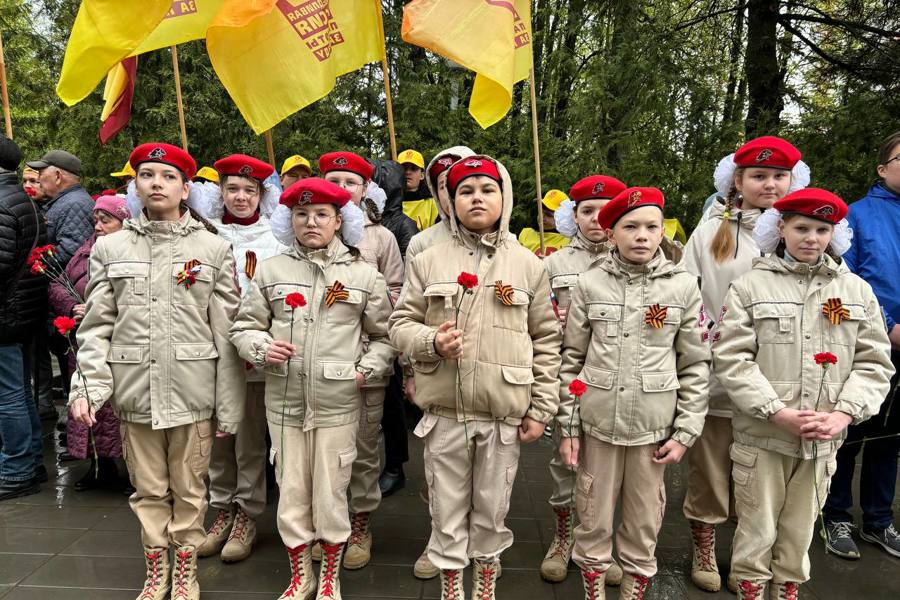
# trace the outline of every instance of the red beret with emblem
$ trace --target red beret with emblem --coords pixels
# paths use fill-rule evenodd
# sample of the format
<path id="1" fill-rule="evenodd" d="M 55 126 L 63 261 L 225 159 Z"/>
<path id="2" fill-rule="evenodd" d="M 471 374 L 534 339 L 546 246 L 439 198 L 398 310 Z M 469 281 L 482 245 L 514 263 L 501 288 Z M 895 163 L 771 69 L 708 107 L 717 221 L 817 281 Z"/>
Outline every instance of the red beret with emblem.
<path id="1" fill-rule="evenodd" d="M 834 224 L 838 223 L 848 215 L 848 207 L 842 199 L 834 194 L 825 190 L 817 188 L 805 188 L 789 194 L 774 203 L 772 207 L 783 214 L 788 213 L 801 215 Z"/>
<path id="2" fill-rule="evenodd" d="M 605 229 L 611 229 L 624 215 L 633 210 L 646 206 L 655 206 L 662 211 L 664 207 L 664 196 L 659 189 L 651 187 L 632 187 L 623 190 L 618 194 L 598 212 L 598 223 Z"/>
<path id="3" fill-rule="evenodd" d="M 220 176 L 232 175 L 248 177 L 262 181 L 271 176 L 275 169 L 272 165 L 250 156 L 242 154 L 233 154 L 219 160 L 214 163 L 214 167 Z"/>
<path id="4" fill-rule="evenodd" d="M 320 175 L 324 177 L 328 173 L 334 171 L 348 171 L 359 175 L 366 180 L 370 180 L 374 172 L 374 166 L 360 155 L 350 152 L 330 152 L 321 156 L 319 160 L 319 167 Z"/>
<path id="5" fill-rule="evenodd" d="M 739 148 L 734 155 L 734 163 L 739 167 L 747 168 L 752 167 L 766 167 L 790 170 L 801 160 L 801 152 L 789 142 L 781 138 L 770 136 L 764 136 L 750 141 Z"/>
<path id="6" fill-rule="evenodd" d="M 341 186 L 317 177 L 310 177 L 298 181 L 287 188 L 280 196 L 280 203 L 290 208 L 296 205 L 303 206 L 309 204 L 331 204 L 341 208 L 351 200 L 351 194 Z"/>
<path id="7" fill-rule="evenodd" d="M 576 203 L 583 200 L 596 199 L 609 199 L 613 198 L 627 187 L 623 182 L 613 177 L 601 175 L 594 175 L 584 178 L 575 183 L 570 190 L 569 194 L 569 198 Z"/>
<path id="8" fill-rule="evenodd" d="M 433 185 L 436 185 L 437 179 L 439 175 L 451 167 L 454 163 L 460 159 L 459 156 L 451 154 L 444 154 L 436 158 L 428 172 Z"/>
<path id="9" fill-rule="evenodd" d="M 140 145 L 133 150 L 128 161 L 136 171 L 141 163 L 152 162 L 166 164 L 174 167 L 183 173 L 187 179 L 191 179 L 195 176 L 197 169 L 196 163 L 189 153 L 179 147 L 164 143 L 152 142 Z"/>
<path id="10" fill-rule="evenodd" d="M 458 161 L 451 166 L 447 178 L 447 183 L 451 196 L 455 195 L 456 188 L 465 179 L 474 176 L 486 176 L 493 179 L 502 185 L 502 179 L 496 162 L 492 159 L 486 156 L 480 155 L 474 155 Z"/>

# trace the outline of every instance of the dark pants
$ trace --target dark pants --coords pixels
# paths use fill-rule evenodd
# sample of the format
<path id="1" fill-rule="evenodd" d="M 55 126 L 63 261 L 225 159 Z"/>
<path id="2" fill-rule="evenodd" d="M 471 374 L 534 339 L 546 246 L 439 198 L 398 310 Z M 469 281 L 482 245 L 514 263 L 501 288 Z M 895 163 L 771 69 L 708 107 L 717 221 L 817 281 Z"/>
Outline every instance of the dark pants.
<path id="1" fill-rule="evenodd" d="M 35 405 L 32 399 L 29 358 L 27 348 L 21 344 L 0 344 L 0 437 L 2 441 L 0 448 L 0 481 L 17 483 L 30 480 L 34 475 L 35 469 L 43 463 L 42 446 L 42 432 Z"/>
<path id="2" fill-rule="evenodd" d="M 385 469 L 395 470 L 401 468 L 403 464 L 409 460 L 406 420 L 404 405 L 405 401 L 402 380 L 402 370 L 399 365 L 395 364 L 394 373 L 390 379 L 386 391 L 383 414 L 381 423 L 384 437 L 385 457 Z"/>
<path id="3" fill-rule="evenodd" d="M 863 514 L 863 530 L 869 532 L 881 531 L 891 525 L 893 517 L 892 508 L 895 492 L 900 444 L 900 402 L 900 393 L 894 391 L 900 375 L 895 374 L 891 384 L 891 391 L 882 405 L 878 415 L 860 424 L 849 427 L 847 438 L 837 453 L 837 469 L 831 481 L 831 488 L 823 511 L 827 522 L 852 521 L 849 511 L 853 504 L 852 483 L 857 456 L 862 449 L 862 461 L 860 477 L 860 503 Z M 900 372 L 900 353 L 892 352 L 892 362 Z M 860 443 L 863 438 L 874 438 L 880 436 L 894 436 L 882 439 Z"/>

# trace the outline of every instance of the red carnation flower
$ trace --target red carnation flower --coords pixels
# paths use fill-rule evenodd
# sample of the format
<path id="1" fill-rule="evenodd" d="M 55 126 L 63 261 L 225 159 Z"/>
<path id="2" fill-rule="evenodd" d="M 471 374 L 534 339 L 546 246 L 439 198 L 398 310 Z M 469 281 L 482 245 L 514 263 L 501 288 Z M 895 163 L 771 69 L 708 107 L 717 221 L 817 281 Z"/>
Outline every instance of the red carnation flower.
<path id="1" fill-rule="evenodd" d="M 579 398 L 587 391 L 587 387 L 585 383 L 580 380 L 576 378 L 570 383 L 569 388 L 569 393 L 573 396 Z"/>
<path id="2" fill-rule="evenodd" d="M 45 269 L 44 265 L 40 261 L 36 261 L 31 264 L 30 272 L 35 275 L 39 275 L 44 273 Z"/>
<path id="3" fill-rule="evenodd" d="M 76 326 L 76 321 L 72 318 L 64 316 L 59 316 L 54 319 L 53 324 L 59 333 L 64 336 Z"/>
<path id="4" fill-rule="evenodd" d="M 466 290 L 470 290 L 478 285 L 478 279 L 477 275 L 469 273 L 463 272 L 458 276 L 457 283 Z"/>
<path id="5" fill-rule="evenodd" d="M 822 352 L 814 355 L 814 359 L 817 365 L 821 365 L 826 369 L 829 365 L 836 364 L 838 361 L 837 356 L 831 353 L 827 352 Z"/>
<path id="6" fill-rule="evenodd" d="M 301 307 L 305 306 L 307 303 L 305 297 L 301 293 L 295 292 L 290 294 L 285 298 L 285 302 L 292 310 Z"/>

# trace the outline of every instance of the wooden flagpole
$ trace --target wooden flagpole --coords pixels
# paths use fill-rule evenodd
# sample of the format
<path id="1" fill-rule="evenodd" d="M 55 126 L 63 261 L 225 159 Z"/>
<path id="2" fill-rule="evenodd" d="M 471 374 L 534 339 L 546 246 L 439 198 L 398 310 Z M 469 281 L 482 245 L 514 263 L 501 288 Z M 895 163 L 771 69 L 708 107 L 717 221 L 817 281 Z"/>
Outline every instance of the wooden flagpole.
<path id="1" fill-rule="evenodd" d="M 176 98 L 181 136 L 182 146 L 185 151 L 188 151 L 188 141 L 186 128 L 183 101 L 177 50 L 177 46 L 173 45 L 171 49 L 176 90 Z"/>
<path id="2" fill-rule="evenodd" d="M 397 160 L 397 149 L 391 91 L 390 82 L 389 67 L 387 59 L 386 42 L 385 37 L 381 4 L 381 0 L 374 0 L 377 5 L 378 22 L 383 46 L 383 55 L 382 62 L 383 77 L 386 100 L 386 106 L 389 134 L 392 160 Z"/>
<path id="3" fill-rule="evenodd" d="M 5 59 L 3 48 L 2 35 L 0 33 L 0 96 L 2 96 L 2 104 L 4 116 L 6 136 L 12 140 L 13 134 L 11 120 L 10 108 L 8 96 Z"/>
<path id="4" fill-rule="evenodd" d="M 267 153 L 270 164 L 274 166 L 277 172 L 277 167 L 275 164 L 275 156 L 272 128 L 264 133 L 264 135 Z"/>
<path id="5" fill-rule="evenodd" d="M 540 156 L 537 113 L 536 102 L 536 87 L 533 67 L 529 75 L 531 112 L 533 143 L 533 148 L 536 182 L 536 198 L 538 206 L 538 218 L 540 242 L 540 253 L 543 258 L 545 251 L 543 216 L 542 191 L 540 160 Z"/>

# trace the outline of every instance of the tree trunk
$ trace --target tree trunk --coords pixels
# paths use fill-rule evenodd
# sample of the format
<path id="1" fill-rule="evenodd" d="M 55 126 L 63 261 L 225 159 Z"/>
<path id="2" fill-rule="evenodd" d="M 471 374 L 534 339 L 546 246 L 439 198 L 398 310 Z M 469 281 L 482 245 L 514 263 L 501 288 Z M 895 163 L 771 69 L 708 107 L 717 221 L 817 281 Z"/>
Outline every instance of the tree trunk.
<path id="1" fill-rule="evenodd" d="M 554 106 L 552 121 L 552 127 L 553 135 L 558 138 L 563 138 L 566 130 L 566 115 L 570 97 L 570 89 L 576 73 L 576 62 L 575 57 L 578 34 L 582 26 L 584 16 L 585 0 L 571 0 L 567 12 L 563 44 L 563 55 L 556 70 Z"/>
<path id="2" fill-rule="evenodd" d="M 780 4 L 780 0 L 748 0 L 748 34 L 746 56 L 746 75 L 749 93 L 749 104 L 745 127 L 747 136 L 752 138 L 769 133 L 777 133 L 780 126 L 780 115 L 783 109 L 784 80 L 777 56 L 777 20 Z"/>
<path id="3" fill-rule="evenodd" d="M 723 116 L 721 129 L 722 135 L 721 140 L 731 142 L 731 134 L 738 120 L 738 107 L 743 105 L 738 93 L 738 83 L 742 78 L 743 65 L 740 59 L 743 44 L 745 15 L 743 10 L 739 10 L 735 15 L 734 26 L 732 33 L 732 42 L 729 54 L 729 75 L 725 98 L 723 104 Z"/>

